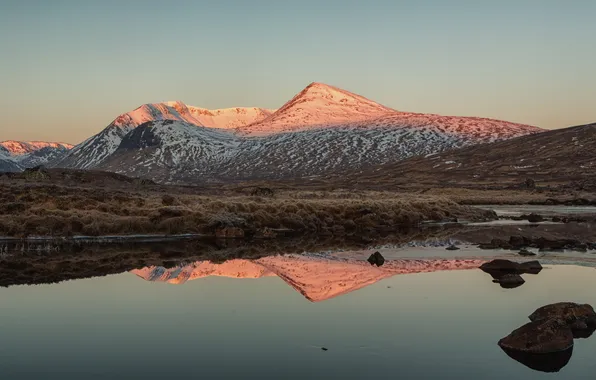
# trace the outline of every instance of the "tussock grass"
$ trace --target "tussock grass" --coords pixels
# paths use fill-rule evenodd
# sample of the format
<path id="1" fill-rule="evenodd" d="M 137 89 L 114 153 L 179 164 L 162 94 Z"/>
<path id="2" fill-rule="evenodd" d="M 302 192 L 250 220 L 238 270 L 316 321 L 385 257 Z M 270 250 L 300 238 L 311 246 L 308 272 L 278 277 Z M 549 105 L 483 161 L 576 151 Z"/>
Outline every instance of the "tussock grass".
<path id="1" fill-rule="evenodd" d="M 445 197 L 414 194 L 327 192 L 287 192 L 271 197 L 262 197 L 249 195 L 215 196 L 209 195 L 146 193 L 115 191 L 99 188 L 74 188 L 46 185 L 32 186 L 12 185 L 2 185 L 0 189 L 0 235 L 20 237 L 35 235 L 69 236 L 74 235 L 138 234 L 152 233 L 169 234 L 194 233 L 213 234 L 217 228 L 238 227 L 246 231 L 249 236 L 265 229 L 291 229 L 302 233 L 335 235 L 352 234 L 380 229 L 388 230 L 402 226 L 413 226 L 425 220 L 438 220 L 450 217 L 481 219 L 491 217 L 486 212 L 461 205 Z"/>

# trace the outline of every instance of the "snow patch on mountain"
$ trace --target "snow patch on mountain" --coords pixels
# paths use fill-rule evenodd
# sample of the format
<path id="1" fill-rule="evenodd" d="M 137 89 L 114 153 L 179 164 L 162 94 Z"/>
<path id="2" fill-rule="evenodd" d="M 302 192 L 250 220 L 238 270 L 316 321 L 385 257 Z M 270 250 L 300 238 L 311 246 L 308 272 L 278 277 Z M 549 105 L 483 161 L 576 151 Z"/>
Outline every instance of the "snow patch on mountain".
<path id="1" fill-rule="evenodd" d="M 211 168 L 218 167 L 236 153 L 240 141 L 237 137 L 223 130 L 201 127 L 181 121 L 162 120 L 144 123 L 131 131 L 123 137 L 119 145 L 112 155 L 99 166 L 99 168 L 136 177 L 158 177 L 167 182 L 171 182 L 182 176 L 191 179 Z"/>
<path id="2" fill-rule="evenodd" d="M 244 127 L 244 126 L 258 122 L 270 116 L 276 110 L 271 110 L 253 107 L 251 108 L 242 107 L 212 110 L 196 107 L 187 106 L 191 115 L 196 119 L 204 126 L 211 128 L 226 129 L 230 129 L 231 130 Z"/>

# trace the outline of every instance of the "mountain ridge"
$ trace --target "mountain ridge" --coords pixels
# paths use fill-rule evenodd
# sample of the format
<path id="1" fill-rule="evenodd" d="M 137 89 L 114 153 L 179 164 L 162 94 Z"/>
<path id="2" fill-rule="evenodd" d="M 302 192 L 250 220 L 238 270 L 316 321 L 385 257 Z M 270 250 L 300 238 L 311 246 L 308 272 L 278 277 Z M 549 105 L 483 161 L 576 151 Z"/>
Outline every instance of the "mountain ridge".
<path id="1" fill-rule="evenodd" d="M 276 111 L 252 107 L 211 110 L 187 105 L 180 101 L 146 104 L 119 116 L 103 130 L 75 147 L 64 157 L 53 162 L 50 166 L 80 169 L 101 169 L 132 176 L 139 176 L 166 183 L 196 183 L 253 179 L 280 178 L 299 175 L 304 176 L 325 175 L 349 168 L 357 170 L 371 165 L 392 163 L 419 154 L 429 154 L 460 147 L 505 139 L 540 132 L 539 128 L 487 118 L 459 117 L 412 113 L 397 111 L 354 93 L 314 81 Z M 141 125 L 143 133 L 133 133 Z"/>
<path id="2" fill-rule="evenodd" d="M 0 167 L 6 169 L 5 171 L 19 171 L 25 168 L 48 164 L 50 162 L 60 158 L 67 154 L 68 151 L 73 148 L 73 145 L 65 143 L 59 142 L 31 141 L 25 141 L 7 140 L 0 142 L 0 157 L 3 163 Z M 13 164 L 8 163 L 12 160 Z"/>

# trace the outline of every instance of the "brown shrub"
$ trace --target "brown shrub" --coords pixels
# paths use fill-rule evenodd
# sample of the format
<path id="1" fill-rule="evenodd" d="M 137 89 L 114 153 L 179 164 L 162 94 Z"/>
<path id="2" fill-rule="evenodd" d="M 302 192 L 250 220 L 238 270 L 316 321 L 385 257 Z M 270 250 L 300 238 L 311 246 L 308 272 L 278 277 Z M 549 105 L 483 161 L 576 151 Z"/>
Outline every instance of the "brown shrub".
<path id="1" fill-rule="evenodd" d="M 170 195 L 167 194 L 162 196 L 161 201 L 164 206 L 172 206 L 176 204 L 176 198 Z"/>

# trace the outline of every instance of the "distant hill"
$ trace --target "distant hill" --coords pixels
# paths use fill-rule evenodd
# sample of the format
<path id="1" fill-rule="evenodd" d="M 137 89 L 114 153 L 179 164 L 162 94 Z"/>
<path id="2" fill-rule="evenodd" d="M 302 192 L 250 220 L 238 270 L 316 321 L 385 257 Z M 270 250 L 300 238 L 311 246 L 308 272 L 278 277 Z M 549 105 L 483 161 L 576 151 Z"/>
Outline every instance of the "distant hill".
<path id="1" fill-rule="evenodd" d="M 23 168 L 44 165 L 64 157 L 73 146 L 69 144 L 63 143 L 36 141 L 17 141 L 10 140 L 0 142 L 0 171 L 19 171 Z"/>
<path id="2" fill-rule="evenodd" d="M 506 187 L 521 184 L 527 179 L 547 185 L 556 186 L 570 186 L 596 189 L 596 123 L 586 125 L 554 130 L 487 144 L 476 145 L 429 155 L 414 157 L 394 164 L 371 167 L 361 173 L 346 173 L 342 176 L 333 178 L 329 182 L 339 182 L 359 187 L 395 188 L 395 186 L 426 186 L 430 187 L 443 186 L 464 186 L 473 188 Z"/>

